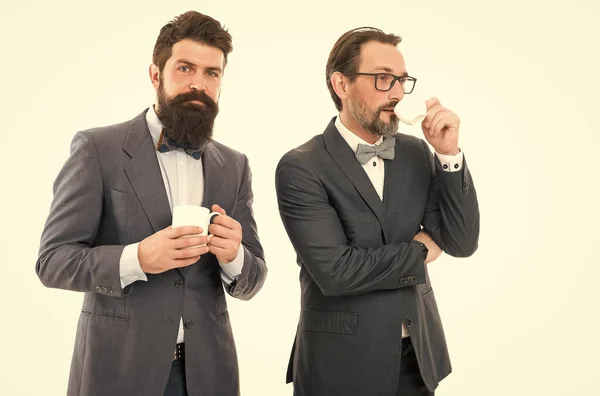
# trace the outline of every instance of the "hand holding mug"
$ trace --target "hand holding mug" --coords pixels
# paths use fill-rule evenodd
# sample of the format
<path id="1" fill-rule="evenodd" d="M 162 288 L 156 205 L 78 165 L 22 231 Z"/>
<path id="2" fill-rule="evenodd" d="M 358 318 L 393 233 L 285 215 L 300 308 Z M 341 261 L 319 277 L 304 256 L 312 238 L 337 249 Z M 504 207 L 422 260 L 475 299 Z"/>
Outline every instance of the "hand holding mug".
<path id="1" fill-rule="evenodd" d="M 426 103 L 427 114 L 421 124 L 424 135 L 427 140 L 439 154 L 448 155 L 456 155 L 460 152 L 458 144 L 458 134 L 460 123 L 458 116 L 450 110 L 443 107 L 437 98 L 430 98 Z"/>
<path id="2" fill-rule="evenodd" d="M 213 223 L 207 228 L 212 235 L 208 237 L 208 245 L 211 253 L 215 255 L 222 264 L 230 263 L 235 259 L 241 246 L 242 236 L 242 228 L 239 222 L 227 215 L 224 209 L 216 204 L 212 206 L 212 211 L 221 214 L 214 218 Z"/>

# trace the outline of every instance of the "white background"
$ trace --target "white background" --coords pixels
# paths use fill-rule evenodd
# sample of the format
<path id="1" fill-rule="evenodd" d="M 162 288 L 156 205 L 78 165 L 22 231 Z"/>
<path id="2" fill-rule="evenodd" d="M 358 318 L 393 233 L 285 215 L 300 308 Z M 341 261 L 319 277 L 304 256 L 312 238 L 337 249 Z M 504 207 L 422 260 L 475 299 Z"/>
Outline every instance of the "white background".
<path id="1" fill-rule="evenodd" d="M 410 74 L 418 78 L 415 94 L 436 96 L 462 118 L 460 142 L 473 176 L 480 201 L 481 219 L 480 249 L 471 258 L 459 260 L 444 256 L 429 266 L 449 345 L 454 372 L 440 384 L 436 395 L 594 395 L 600 349 L 596 286 L 600 271 L 595 250 L 599 244 L 597 199 L 598 117 L 598 2 L 590 0 L 555 2 L 531 0 L 492 2 L 470 0 L 394 2 L 175 1 L 53 1 L 1 0 L 0 13 L 1 210 L 1 258 L 0 393 L 4 395 L 64 395 L 82 294 L 44 288 L 34 272 L 39 239 L 52 197 L 52 182 L 68 155 L 71 138 L 79 130 L 129 120 L 155 101 L 147 71 L 159 29 L 173 17 L 192 8 L 222 21 L 233 36 L 234 49 L 227 66 L 216 129 L 216 139 L 249 155 L 254 177 L 255 213 L 270 273 L 262 291 L 250 302 L 228 300 L 238 350 L 243 396 L 292 395 L 292 387 L 285 384 L 285 373 L 299 313 L 298 266 L 277 212 L 274 179 L 275 165 L 285 152 L 321 132 L 336 113 L 325 84 L 325 64 L 331 47 L 341 34 L 355 27 L 371 25 L 404 37 L 399 47 L 405 56 Z M 420 129 L 404 127 L 401 131 L 421 136 Z"/>

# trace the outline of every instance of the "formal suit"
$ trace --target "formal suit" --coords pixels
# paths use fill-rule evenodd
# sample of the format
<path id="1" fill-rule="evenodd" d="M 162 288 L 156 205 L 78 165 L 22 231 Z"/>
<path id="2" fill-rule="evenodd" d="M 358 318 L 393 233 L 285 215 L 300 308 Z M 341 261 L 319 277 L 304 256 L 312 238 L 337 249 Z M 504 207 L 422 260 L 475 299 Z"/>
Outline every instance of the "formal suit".
<path id="1" fill-rule="evenodd" d="M 185 363 L 189 395 L 230 396 L 239 395 L 238 365 L 235 345 L 227 309 L 224 289 L 233 297 L 245 300 L 252 298 L 262 287 L 267 271 L 252 209 L 251 171 L 244 155 L 214 141 L 206 145 L 202 158 L 204 187 L 203 206 L 218 204 L 243 227 L 243 268 L 232 284 L 223 284 L 219 264 L 213 254 L 204 254 L 196 264 L 158 274 L 146 274 L 148 280 L 133 282 L 122 288 L 119 265 L 125 247 L 138 242 L 171 224 L 172 216 L 156 153 L 156 146 L 149 132 L 145 111 L 130 121 L 77 133 L 72 142 L 71 153 L 54 183 L 54 197 L 42 236 L 36 270 L 43 284 L 49 287 L 84 292 L 84 301 L 78 325 L 67 395 L 133 395 L 162 396 L 168 379 L 181 318 L 185 326 Z"/>
<path id="2" fill-rule="evenodd" d="M 285 154 L 276 168 L 276 188 L 281 218 L 296 253 L 300 267 L 301 313 L 288 369 L 287 382 L 294 382 L 294 395 L 392 396 L 397 395 L 402 353 L 402 324 L 411 339 L 425 385 L 431 391 L 452 371 L 441 321 L 421 244 L 412 238 L 423 228 L 449 256 L 468 257 L 477 250 L 479 229 L 479 210 L 473 182 L 465 160 L 459 172 L 446 172 L 422 139 L 399 133 L 395 135 L 395 155 L 393 160 L 385 160 L 384 187 L 381 199 L 355 155 L 336 127 L 334 117 L 323 133 Z"/>

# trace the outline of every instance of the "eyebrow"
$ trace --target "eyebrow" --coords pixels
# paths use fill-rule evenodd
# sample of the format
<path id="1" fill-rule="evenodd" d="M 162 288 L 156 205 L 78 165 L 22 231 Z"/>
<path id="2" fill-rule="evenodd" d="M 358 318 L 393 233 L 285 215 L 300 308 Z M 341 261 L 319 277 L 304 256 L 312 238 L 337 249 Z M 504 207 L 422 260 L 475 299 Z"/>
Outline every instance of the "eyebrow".
<path id="1" fill-rule="evenodd" d="M 382 67 L 377 67 L 374 69 L 375 71 L 379 70 L 383 70 L 383 71 L 388 73 L 393 74 L 393 70 L 391 68 L 384 66 L 380 66 Z M 399 75 L 400 76 L 408 76 L 408 74 L 406 71 Z"/>
<path id="2" fill-rule="evenodd" d="M 183 59 L 178 59 L 176 63 L 177 64 L 183 64 L 188 66 L 197 67 L 199 66 L 190 61 Z M 217 66 L 208 66 L 203 69 L 210 71 L 215 71 L 222 72 L 222 68 Z"/>

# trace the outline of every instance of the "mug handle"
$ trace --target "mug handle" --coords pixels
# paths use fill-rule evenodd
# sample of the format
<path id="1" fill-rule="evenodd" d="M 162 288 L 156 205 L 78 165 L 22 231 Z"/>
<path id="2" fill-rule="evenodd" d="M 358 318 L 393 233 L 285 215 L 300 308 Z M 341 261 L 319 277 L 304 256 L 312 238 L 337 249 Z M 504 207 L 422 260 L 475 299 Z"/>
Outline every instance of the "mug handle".
<path id="1" fill-rule="evenodd" d="M 213 222 L 214 217 L 215 217 L 221 214 L 217 212 L 211 212 L 209 215 L 209 219 L 208 223 L 209 227 Z M 214 234 L 209 233 L 207 228 L 207 236 L 211 236 Z"/>

